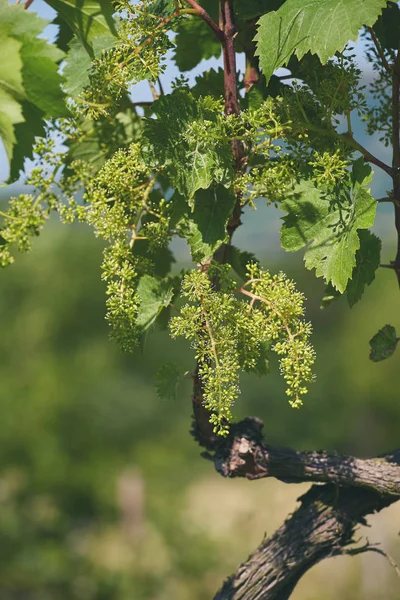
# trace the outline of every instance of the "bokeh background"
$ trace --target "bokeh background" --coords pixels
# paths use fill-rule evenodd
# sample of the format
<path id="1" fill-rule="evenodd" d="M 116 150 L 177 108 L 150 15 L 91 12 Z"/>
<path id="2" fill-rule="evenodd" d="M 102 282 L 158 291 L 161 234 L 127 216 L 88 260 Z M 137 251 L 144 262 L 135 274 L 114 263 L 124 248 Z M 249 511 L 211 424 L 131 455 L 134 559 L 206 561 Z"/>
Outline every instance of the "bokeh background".
<path id="1" fill-rule="evenodd" d="M 102 245 L 84 225 L 62 226 L 54 219 L 48 224 L 30 254 L 19 256 L 15 264 L 0 274 L 0 600 L 209 600 L 226 576 L 297 507 L 297 499 L 309 486 L 288 485 L 272 480 L 257 481 L 225 480 L 215 473 L 190 436 L 191 388 L 189 379 L 183 383 L 174 402 L 159 401 L 154 389 L 154 373 L 167 359 L 194 368 L 186 343 L 169 340 L 167 333 L 152 333 L 142 354 L 124 355 L 108 338 L 103 283 L 99 280 Z M 248 211 L 235 241 L 238 246 L 256 252 L 268 269 L 287 271 L 307 297 L 307 318 L 313 322 L 317 378 L 301 411 L 289 408 L 275 362 L 268 378 L 244 377 L 241 396 L 234 411 L 238 418 L 251 413 L 264 419 L 267 442 L 303 449 L 320 448 L 366 456 L 388 451 L 399 445 L 400 398 L 399 387 L 400 352 L 381 364 L 370 363 L 368 340 L 387 322 L 400 329 L 400 292 L 392 272 L 381 268 L 374 283 L 351 311 L 343 298 L 327 309 L 319 309 L 325 286 L 303 268 L 301 255 L 284 254 L 279 245 L 279 211 L 260 202 L 256 212 Z M 399 600 L 400 580 L 386 558 L 373 553 L 352 558 L 345 557 L 326 560 L 306 574 L 293 594 L 293 600 Z M 400 564 L 400 504 L 368 519 L 368 527 L 360 528 L 359 537 L 379 544 Z M 393 258 L 395 239 L 392 207 L 380 206 L 375 230 L 384 239 L 383 263 Z M 179 268 L 188 264 L 189 252 L 181 243 L 173 246 Z M 359 127 L 358 138 L 387 160 L 389 151 L 373 140 L 366 141 Z M 372 185 L 376 195 L 384 195 L 389 183 L 377 174 Z M 34 8 L 49 17 L 42 2 L 35 0 Z M 11 190 L 1 188 L 0 201 L 5 204 Z M 165 86 L 174 75 L 172 63 L 165 77 Z M 21 181 L 12 187 L 12 194 L 21 191 Z M 4 162 L 1 174 L 5 179 L 7 170 Z"/>

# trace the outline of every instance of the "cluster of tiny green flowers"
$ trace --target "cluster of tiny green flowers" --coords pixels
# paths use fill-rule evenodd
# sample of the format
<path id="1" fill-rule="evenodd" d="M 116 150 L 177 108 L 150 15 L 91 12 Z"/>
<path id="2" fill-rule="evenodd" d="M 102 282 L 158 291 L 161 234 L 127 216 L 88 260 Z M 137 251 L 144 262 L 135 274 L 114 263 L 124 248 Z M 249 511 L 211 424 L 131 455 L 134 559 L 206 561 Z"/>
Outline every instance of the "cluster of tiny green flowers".
<path id="1" fill-rule="evenodd" d="M 87 103 L 86 110 L 87 114 L 94 118 L 110 113 L 117 102 L 128 90 L 129 86 L 143 80 L 155 81 L 165 68 L 163 60 L 167 51 L 172 45 L 166 33 L 166 27 L 163 20 L 155 27 L 154 18 L 148 11 L 148 2 L 145 0 L 133 5 L 128 2 L 118 2 L 117 13 L 119 17 L 118 40 L 113 47 L 102 51 L 100 56 L 94 59 L 89 77 L 90 85 L 85 89 L 82 99 Z"/>
<path id="2" fill-rule="evenodd" d="M 0 232 L 1 239 L 0 244 L 0 265 L 4 267 L 14 262 L 14 258 L 11 252 L 13 245 L 21 252 L 26 252 L 31 249 L 31 238 L 39 234 L 49 213 L 39 204 L 31 194 L 23 194 L 10 200 L 8 212 L 4 214 L 4 223 Z"/>
<path id="3" fill-rule="evenodd" d="M 311 333 L 311 326 L 302 319 L 304 312 L 304 297 L 284 274 L 273 275 L 252 264 L 248 268 L 248 279 L 240 289 L 233 290 L 230 284 L 218 290 L 213 289 L 210 274 L 201 269 L 192 271 L 184 277 L 181 294 L 189 301 L 183 307 L 179 316 L 171 319 L 170 328 L 172 337 L 182 336 L 190 341 L 194 349 L 202 384 L 204 405 L 211 413 L 210 421 L 214 426 L 214 432 L 226 436 L 229 424 L 232 419 L 231 408 L 239 393 L 239 375 L 241 371 L 260 372 L 260 358 L 268 344 L 280 357 L 280 368 L 287 385 L 287 393 L 291 405 L 296 408 L 302 404 L 302 396 L 307 392 L 306 385 L 312 381 L 311 367 L 314 361 L 314 352 L 308 340 Z"/>
<path id="4" fill-rule="evenodd" d="M 298 407 L 302 404 L 302 397 L 307 391 L 306 384 L 311 383 L 313 378 L 311 369 L 315 359 L 315 353 L 309 342 L 309 338 L 312 332 L 311 324 L 304 321 L 304 295 L 297 290 L 295 284 L 283 273 L 272 275 L 257 265 L 253 264 L 248 266 L 248 281 L 242 286 L 242 293 L 246 293 L 253 303 L 253 312 L 261 311 L 258 317 L 260 332 L 264 339 L 273 341 L 272 350 L 282 357 L 280 361 L 280 368 L 288 387 L 286 391 L 291 406 Z"/>
<path id="5" fill-rule="evenodd" d="M 182 284 L 182 296 L 190 301 L 182 308 L 180 316 L 173 318 L 170 323 L 170 329 L 172 337 L 183 336 L 191 342 L 199 366 L 198 370 L 202 383 L 204 405 L 211 412 L 210 421 L 214 426 L 214 432 L 225 436 L 228 432 L 228 423 L 232 420 L 231 407 L 239 394 L 238 381 L 240 367 L 237 348 L 237 317 L 240 306 L 238 301 L 230 294 L 213 291 L 210 279 L 207 274 L 195 269 L 185 277 Z"/>
<path id="6" fill-rule="evenodd" d="M 235 186 L 241 193 L 242 203 L 254 207 L 255 200 L 261 197 L 267 199 L 268 203 L 272 203 L 276 204 L 285 200 L 288 191 L 296 182 L 298 174 L 298 162 L 295 157 L 287 153 L 280 156 L 271 157 L 269 160 L 262 160 L 260 164 L 253 165 L 244 173 L 238 175 L 235 182 Z"/>
<path id="7" fill-rule="evenodd" d="M 321 189 L 328 191 L 334 191 L 343 181 L 348 179 L 348 167 L 349 163 L 346 156 L 343 159 L 343 155 L 340 149 L 336 149 L 333 153 L 325 151 L 326 152 L 321 153 L 317 151 L 313 154 L 309 163 L 312 169 L 312 181 Z"/>
<path id="8" fill-rule="evenodd" d="M 62 154 L 55 151 L 56 141 L 46 137 L 38 140 L 34 150 L 36 157 L 36 165 L 31 171 L 25 183 L 36 188 L 34 194 L 23 194 L 10 200 L 7 212 L 2 212 L 3 223 L 0 232 L 0 266 L 7 266 L 15 261 L 12 252 L 14 246 L 20 252 L 28 252 L 31 248 L 31 238 L 39 235 L 45 223 L 52 211 L 57 210 L 59 202 L 55 189 L 57 185 L 56 178 L 58 172 L 62 165 Z"/>
<path id="9" fill-rule="evenodd" d="M 137 260 L 134 256 L 129 244 L 120 239 L 105 249 L 102 267 L 102 278 L 107 284 L 106 292 L 107 296 L 106 304 L 107 310 L 106 318 L 111 327 L 111 337 L 120 345 L 123 350 L 130 352 L 138 345 L 138 329 L 136 323 L 140 300 L 136 290 L 138 276 L 137 267 Z"/>

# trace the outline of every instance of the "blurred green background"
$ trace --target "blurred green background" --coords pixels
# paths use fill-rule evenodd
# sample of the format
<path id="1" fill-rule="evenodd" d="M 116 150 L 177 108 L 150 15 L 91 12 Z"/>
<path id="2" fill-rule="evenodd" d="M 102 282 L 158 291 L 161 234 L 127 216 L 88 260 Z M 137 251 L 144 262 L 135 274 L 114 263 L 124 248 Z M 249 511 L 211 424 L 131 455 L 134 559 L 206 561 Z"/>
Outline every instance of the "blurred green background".
<path id="1" fill-rule="evenodd" d="M 123 355 L 108 337 L 100 269 L 102 245 L 84 226 L 63 226 L 51 221 L 29 255 L 18 256 L 15 264 L 0 273 L 0 600 L 206 600 L 212 598 L 222 581 L 296 506 L 296 498 L 308 488 L 304 485 L 287 485 L 271 480 L 252 482 L 224 479 L 215 473 L 189 435 L 191 402 L 190 380 L 182 384 L 176 401 L 159 401 L 153 386 L 154 371 L 168 359 L 192 368 L 193 362 L 185 342 L 172 342 L 164 332 L 150 335 L 144 354 Z M 387 322 L 400 328 L 398 287 L 392 272 L 382 269 L 360 303 L 350 310 L 343 298 L 324 311 L 319 308 L 324 286 L 303 268 L 301 256 L 284 254 L 278 250 L 278 211 L 262 208 L 249 214 L 236 242 L 253 250 L 264 250 L 264 264 L 273 271 L 283 269 L 295 278 L 307 298 L 307 318 L 313 321 L 317 379 L 300 411 L 289 408 L 276 364 L 268 378 L 244 377 L 243 389 L 234 413 L 239 417 L 253 413 L 263 419 L 268 442 L 302 448 L 326 448 L 366 456 L 390 450 L 398 445 L 400 407 L 398 386 L 399 354 L 377 365 L 368 361 L 368 339 Z M 375 600 L 400 598 L 400 583 L 393 568 L 378 554 L 356 557 L 331 559 L 308 572 L 292 596 L 294 600 Z M 373 527 L 360 533 L 379 543 L 399 562 L 400 506 L 394 506 L 369 520 Z M 384 210 L 378 220 L 379 231 L 391 231 L 392 212 Z M 187 250 L 179 244 L 174 249 L 180 262 L 187 261 Z M 383 259 L 391 258 L 390 237 Z"/>

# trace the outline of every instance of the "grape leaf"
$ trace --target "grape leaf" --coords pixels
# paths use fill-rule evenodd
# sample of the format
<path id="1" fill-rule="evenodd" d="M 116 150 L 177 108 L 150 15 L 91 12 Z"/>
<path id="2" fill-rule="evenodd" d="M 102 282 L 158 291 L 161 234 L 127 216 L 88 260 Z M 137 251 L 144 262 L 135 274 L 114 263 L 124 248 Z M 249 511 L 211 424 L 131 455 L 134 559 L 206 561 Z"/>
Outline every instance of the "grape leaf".
<path id="1" fill-rule="evenodd" d="M 176 4 L 175 0 L 155 0 L 151 6 L 149 12 L 154 15 L 165 17 L 172 15 L 176 9 Z"/>
<path id="2" fill-rule="evenodd" d="M 167 362 L 157 371 L 155 379 L 156 379 L 156 388 L 158 396 L 162 399 L 169 400 L 175 400 L 177 389 L 185 374 L 177 364 L 172 362 Z"/>
<path id="3" fill-rule="evenodd" d="M 58 64 L 65 54 L 55 46 L 37 37 L 48 22 L 33 13 L 27 13 L 21 5 L 9 5 L 6 0 L 0 0 L 0 53 L 6 58 L 0 62 L 0 133 L 10 164 L 11 178 L 15 179 L 23 165 L 24 157 L 31 156 L 34 137 L 43 133 L 44 117 L 59 117 L 68 115 L 61 87 L 62 78 L 58 73 Z M 13 159 L 13 153 L 16 140 L 19 147 Z"/>
<path id="4" fill-rule="evenodd" d="M 94 55 L 92 44 L 94 38 L 104 35 L 117 35 L 115 25 L 113 18 L 114 9 L 111 0 L 45 0 L 64 20 L 69 26 L 80 40 L 93 59 Z"/>
<path id="5" fill-rule="evenodd" d="M 191 142 L 187 141 L 186 134 L 190 125 L 197 122 L 201 124 L 206 120 L 211 122 L 216 121 L 218 115 L 206 108 L 190 94 L 182 90 L 178 90 L 170 95 L 162 96 L 153 105 L 153 109 L 156 119 L 147 119 L 143 134 L 145 142 L 144 158 L 151 167 L 159 167 L 160 163 L 166 167 L 173 186 L 192 204 L 192 199 L 197 190 L 203 188 L 207 189 L 214 183 L 220 183 L 228 187 L 233 182 L 233 155 L 229 141 L 216 139 L 205 143 L 200 139 Z"/>
<path id="6" fill-rule="evenodd" d="M 0 27 L 0 52 L 2 56 L 8 56 L 7 60 L 0 61 L 0 133 L 9 161 L 12 157 L 13 147 L 16 140 L 13 126 L 24 121 L 20 99 L 24 96 L 24 92 L 22 80 L 22 61 L 19 52 L 22 44 L 17 40 L 6 36 L 2 33 Z"/>
<path id="7" fill-rule="evenodd" d="M 391 325 L 385 325 L 370 341 L 369 343 L 371 347 L 370 358 L 373 362 L 378 362 L 390 357 L 395 351 L 399 340 L 396 336 L 396 329 Z"/>
<path id="8" fill-rule="evenodd" d="M 308 269 L 316 268 L 316 275 L 324 277 L 326 282 L 331 282 L 338 291 L 344 293 L 356 262 L 355 255 L 360 246 L 360 242 L 357 230 L 370 228 L 374 222 L 376 211 L 376 202 L 365 187 L 370 182 L 371 172 L 369 166 L 361 167 L 357 160 L 353 168 L 353 181 L 347 202 L 342 203 L 340 207 L 332 207 L 328 199 L 309 181 L 303 181 L 295 187 L 294 192 L 281 206 L 289 214 L 283 218 L 284 223 L 281 232 L 282 246 L 289 251 L 296 251 L 306 246 L 305 264 Z"/>
<path id="9" fill-rule="evenodd" d="M 181 71 L 187 71 L 192 69 L 198 65 L 202 59 L 208 59 L 212 57 L 218 58 L 221 53 L 221 44 L 213 32 L 202 19 L 195 16 L 189 16 L 180 22 L 176 30 L 174 59 L 178 67 Z M 200 3 L 214 20 L 218 20 L 217 9 L 219 4 L 212 0 L 205 0 Z"/>
<path id="10" fill-rule="evenodd" d="M 33 146 L 35 142 L 35 137 L 43 137 L 45 134 L 45 128 L 44 113 L 30 102 L 25 101 L 21 103 L 24 121 L 15 125 L 14 130 L 16 142 L 13 151 L 10 167 L 10 180 L 13 181 L 19 177 L 20 172 L 23 168 L 25 159 L 29 158 L 33 158 Z"/>
<path id="11" fill-rule="evenodd" d="M 273 10 L 275 11 L 279 9 L 282 4 L 283 4 L 284 0 L 246 0 L 245 2 L 241 2 L 235 3 L 235 12 L 236 22 L 250 20 L 260 16 L 268 12 Z"/>
<path id="12" fill-rule="evenodd" d="M 64 52 L 67 53 L 69 48 L 69 45 L 73 37 L 73 32 L 71 28 L 59 14 L 53 19 L 52 24 L 58 26 L 58 32 L 55 41 L 56 46 Z"/>
<path id="13" fill-rule="evenodd" d="M 73 97 L 78 97 L 89 83 L 89 72 L 91 65 L 91 59 L 85 48 L 77 37 L 74 37 L 69 44 L 70 49 L 69 50 L 66 58 L 66 62 L 63 73 L 65 79 L 64 88 L 67 94 Z"/>
<path id="14" fill-rule="evenodd" d="M 200 190 L 196 192 L 193 211 L 182 195 L 175 193 L 171 201 L 173 205 L 170 223 L 180 236 L 188 240 L 191 251 L 192 257 L 195 262 L 200 262 L 205 259 L 211 257 L 227 238 L 226 225 L 231 215 L 236 202 L 235 194 L 221 185 L 217 185 L 205 190 Z"/>
<path id="15" fill-rule="evenodd" d="M 224 92 L 224 76 L 223 69 L 219 68 L 218 70 L 212 69 L 209 70 L 196 77 L 196 84 L 191 88 L 191 92 L 196 98 L 208 95 L 218 98 L 222 96 Z"/>
<path id="16" fill-rule="evenodd" d="M 140 278 L 137 290 L 140 300 L 140 305 L 136 324 L 144 331 L 148 329 L 155 321 L 163 309 L 169 305 L 173 296 L 173 290 L 168 280 L 161 280 L 149 275 L 145 275 Z"/>
<path id="17" fill-rule="evenodd" d="M 343 49 L 350 39 L 356 42 L 360 28 L 364 25 L 373 26 L 388 0 L 286 0 L 282 7 L 275 11 L 263 15 L 258 22 L 259 28 L 255 38 L 257 45 L 257 54 L 260 58 L 260 65 L 268 82 L 275 70 L 287 64 L 292 54 L 301 59 L 308 51 L 318 55 L 323 64 L 338 51 Z"/>
<path id="18" fill-rule="evenodd" d="M 356 256 L 356 265 L 352 273 L 352 277 L 347 286 L 347 297 L 350 308 L 360 299 L 363 294 L 366 285 L 370 285 L 375 278 L 375 273 L 380 263 L 381 240 L 376 236 L 367 230 L 360 230 L 358 233 L 360 241 L 360 247 L 357 251 Z"/>
<path id="19" fill-rule="evenodd" d="M 44 39 L 32 39 L 23 44 L 21 51 L 21 55 L 23 62 L 23 67 L 22 72 L 26 98 L 44 113 L 46 117 L 60 117 L 67 116 L 68 112 L 65 103 L 64 96 L 61 90 L 62 79 L 58 72 L 58 64 L 64 57 L 64 53 L 54 45 L 47 44 Z"/>
<path id="20" fill-rule="evenodd" d="M 63 74 L 66 80 L 64 86 L 65 91 L 72 97 L 77 97 L 83 92 L 84 88 L 90 84 L 89 73 L 92 61 L 92 57 L 99 57 L 102 51 L 109 49 L 117 43 L 119 39 L 109 35 L 100 35 L 92 40 L 92 50 L 93 54 L 89 55 L 86 48 L 82 43 L 80 39 L 75 36 L 70 43 L 70 49 L 67 55 Z"/>
<path id="21" fill-rule="evenodd" d="M 227 256 L 226 260 L 241 279 L 245 280 L 247 276 L 247 264 L 252 263 L 258 263 L 258 262 L 254 254 L 246 251 L 243 251 L 234 246 L 230 245 L 227 249 Z"/>
<path id="22" fill-rule="evenodd" d="M 383 9 L 382 14 L 374 26 L 375 33 L 384 48 L 397 50 L 398 46 L 398 33 L 400 29 L 400 8 L 396 2 L 388 2 L 387 7 Z"/>

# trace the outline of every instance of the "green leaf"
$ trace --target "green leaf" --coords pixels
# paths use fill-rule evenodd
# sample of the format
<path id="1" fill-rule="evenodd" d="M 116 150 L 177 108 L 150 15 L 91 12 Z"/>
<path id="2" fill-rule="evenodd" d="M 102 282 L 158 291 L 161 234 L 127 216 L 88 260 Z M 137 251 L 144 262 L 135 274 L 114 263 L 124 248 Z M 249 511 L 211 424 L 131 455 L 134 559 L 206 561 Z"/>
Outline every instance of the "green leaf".
<path id="1" fill-rule="evenodd" d="M 376 211 L 376 202 L 371 195 L 368 189 L 364 187 L 370 179 L 370 168 L 366 177 L 357 160 L 353 169 L 353 184 L 347 201 L 341 204 L 340 208 L 332 206 L 328 199 L 310 181 L 303 181 L 295 187 L 294 192 L 282 205 L 282 209 L 289 214 L 283 218 L 284 223 L 281 232 L 282 246 L 289 251 L 296 251 L 306 246 L 305 259 L 305 264 L 308 269 L 316 268 L 316 276 L 322 276 L 326 282 L 331 282 L 336 289 L 343 294 L 356 264 L 355 255 L 360 246 L 360 242 L 357 230 L 370 228 L 374 222 Z M 357 181 L 357 177 L 362 181 Z"/>
<path id="2" fill-rule="evenodd" d="M 213 69 L 208 70 L 195 78 L 196 84 L 191 88 L 191 92 L 195 98 L 208 95 L 218 98 L 224 95 L 224 73 L 222 67 L 217 70 Z"/>
<path id="3" fill-rule="evenodd" d="M 236 21 L 246 21 L 260 16 L 271 11 L 278 10 L 282 4 L 283 4 L 284 0 L 245 0 L 247 1 L 238 2 L 234 5 Z"/>
<path id="4" fill-rule="evenodd" d="M 70 43 L 70 49 L 66 58 L 66 62 L 63 73 L 65 80 L 64 88 L 68 95 L 73 97 L 77 97 L 83 92 L 84 88 L 90 84 L 89 74 L 92 62 L 92 57 L 98 57 L 103 50 L 111 49 L 117 42 L 117 38 L 107 35 L 101 35 L 93 39 L 93 53 L 89 55 L 86 48 L 82 43 L 80 39 L 75 36 Z"/>
<path id="5" fill-rule="evenodd" d="M 31 156 L 34 136 L 43 132 L 44 118 L 51 116 L 58 117 L 65 116 L 67 112 L 61 85 L 62 78 L 58 73 L 58 64 L 65 54 L 51 44 L 37 37 L 48 22 L 33 13 L 27 13 L 21 5 L 9 5 L 6 0 L 0 0 L 0 51 L 3 58 L 0 64 L 0 135 L 4 144 L 8 158 L 11 164 L 11 179 L 17 177 L 25 157 Z M 14 146 L 17 140 L 17 133 L 19 147 L 17 151 L 18 155 L 13 162 Z"/>
<path id="6" fill-rule="evenodd" d="M 16 142 L 13 152 L 10 167 L 10 181 L 18 179 L 21 170 L 23 170 L 25 158 L 33 158 L 33 148 L 36 137 L 43 137 L 45 134 L 45 128 L 44 113 L 33 104 L 25 101 L 22 106 L 24 121 L 15 125 L 14 129 Z"/>
<path id="7" fill-rule="evenodd" d="M 16 140 L 14 130 L 14 126 L 18 123 L 22 123 L 24 119 L 20 102 L 24 95 L 22 79 L 22 61 L 20 55 L 21 42 L 9 37 L 5 37 L 0 28 L 0 52 L 3 57 L 6 56 L 7 60 L 0 61 L 0 133 L 9 161 L 12 157 L 13 147 Z"/>
<path id="8" fill-rule="evenodd" d="M 373 362 L 378 362 L 386 359 L 393 355 L 396 349 L 397 344 L 399 340 L 396 336 L 396 331 L 394 327 L 390 325 L 385 325 L 370 341 L 369 343 L 371 347 L 370 358 Z"/>
<path id="9" fill-rule="evenodd" d="M 182 90 L 178 90 L 170 95 L 162 96 L 153 105 L 153 109 L 156 119 L 147 119 L 143 135 L 145 152 L 144 157 L 150 167 L 159 168 L 161 164 L 166 167 L 172 184 L 190 203 L 196 191 L 202 188 L 208 189 L 213 183 L 220 183 L 227 187 L 231 185 L 233 178 L 233 155 L 229 141 L 216 139 L 205 143 L 200 139 L 191 142 L 187 142 L 186 135 L 189 127 L 197 121 L 201 125 L 205 121 L 216 122 L 218 115 L 205 107 L 189 93 Z"/>
<path id="10" fill-rule="evenodd" d="M 63 73 L 65 79 L 64 88 L 67 94 L 73 97 L 78 97 L 89 83 L 89 72 L 91 65 L 91 59 L 85 48 L 77 37 L 74 37 L 70 44 L 70 49 L 66 58 L 66 62 Z"/>
<path id="11" fill-rule="evenodd" d="M 236 197 L 232 190 L 228 190 L 221 185 L 211 187 L 206 190 L 198 190 L 195 196 L 195 207 L 192 215 L 192 219 L 201 234 L 203 243 L 207 245 L 214 251 L 226 238 L 226 225 L 232 214 L 236 201 Z"/>
<path id="12" fill-rule="evenodd" d="M 69 46 L 74 34 L 71 28 L 60 15 L 57 15 L 51 23 L 59 27 L 58 33 L 55 39 L 55 43 L 57 47 L 67 54 Z"/>
<path id="13" fill-rule="evenodd" d="M 155 321 L 163 309 L 169 305 L 173 296 L 173 291 L 169 281 L 157 279 L 149 275 L 145 275 L 140 278 L 137 290 L 140 300 L 140 305 L 136 324 L 145 332 Z"/>
<path id="14" fill-rule="evenodd" d="M 94 38 L 104 35 L 117 35 L 115 25 L 113 18 L 114 9 L 111 0 L 45 0 L 65 21 L 80 40 L 90 55 L 94 57 L 92 42 Z"/>
<path id="15" fill-rule="evenodd" d="M 258 262 L 254 254 L 246 251 L 243 251 L 234 246 L 230 245 L 227 249 L 227 256 L 226 261 L 230 264 L 232 268 L 242 280 L 246 280 L 247 276 L 247 264 L 252 263 L 258 263 Z"/>
<path id="16" fill-rule="evenodd" d="M 194 210 L 192 212 L 182 197 L 175 198 L 173 221 L 181 236 L 188 240 L 193 260 L 198 262 L 211 257 L 216 250 L 227 240 L 226 225 L 233 211 L 236 201 L 236 197 L 232 190 L 228 190 L 221 185 L 217 185 L 205 190 L 199 190 L 195 196 Z"/>
<path id="17" fill-rule="evenodd" d="M 22 72 L 26 98 L 44 113 L 45 117 L 61 117 L 69 115 L 65 104 L 64 95 L 61 90 L 62 77 L 58 73 L 58 64 L 64 57 L 64 53 L 55 46 L 47 44 L 43 39 L 34 39 L 22 45 L 21 54 L 23 62 L 23 67 Z"/>
<path id="18" fill-rule="evenodd" d="M 155 0 L 149 10 L 150 13 L 158 16 L 165 17 L 172 15 L 176 9 L 176 4 L 175 0 Z"/>
<path id="19" fill-rule="evenodd" d="M 380 263 L 381 240 L 376 236 L 367 230 L 359 230 L 360 247 L 356 254 L 356 265 L 353 271 L 352 278 L 349 282 L 347 288 L 347 297 L 350 308 L 360 299 L 364 292 L 365 286 L 370 285 L 375 278 L 375 273 Z"/>
<path id="20" fill-rule="evenodd" d="M 286 0 L 282 7 L 261 17 L 258 23 L 259 29 L 255 38 L 257 45 L 257 54 L 260 58 L 260 65 L 268 82 L 275 70 L 287 64 L 293 53 L 300 59 L 308 52 L 319 55 L 320 60 L 324 63 L 351 40 L 356 41 L 360 29 L 363 25 L 372 26 L 376 21 L 382 10 L 387 5 L 387 0 Z"/>
<path id="21" fill-rule="evenodd" d="M 382 14 L 374 26 L 374 30 L 381 44 L 384 48 L 397 50 L 399 41 L 400 21 L 400 8 L 396 2 L 388 2 L 387 7 L 383 9 Z"/>
<path id="22" fill-rule="evenodd" d="M 176 399 L 177 389 L 185 374 L 177 364 L 172 362 L 168 362 L 159 369 L 156 374 L 156 388 L 158 396 L 162 399 L 168 400 L 172 400 Z"/>
<path id="23" fill-rule="evenodd" d="M 202 59 L 208 59 L 214 57 L 218 58 L 221 53 L 221 44 L 214 33 L 202 19 L 195 15 L 191 15 L 180 22 L 177 28 L 177 34 L 175 38 L 175 49 L 174 58 L 178 68 L 182 71 L 187 71 L 192 69 L 198 65 Z M 214 0 L 205 0 L 200 3 L 210 15 L 216 20 L 218 20 L 217 11 L 217 2 Z"/>

